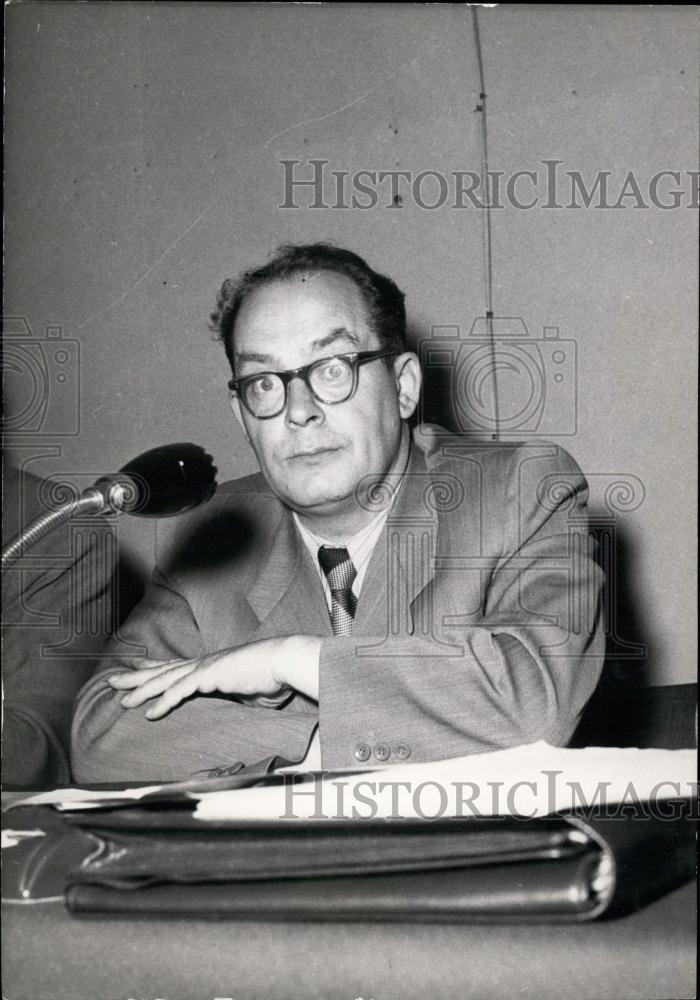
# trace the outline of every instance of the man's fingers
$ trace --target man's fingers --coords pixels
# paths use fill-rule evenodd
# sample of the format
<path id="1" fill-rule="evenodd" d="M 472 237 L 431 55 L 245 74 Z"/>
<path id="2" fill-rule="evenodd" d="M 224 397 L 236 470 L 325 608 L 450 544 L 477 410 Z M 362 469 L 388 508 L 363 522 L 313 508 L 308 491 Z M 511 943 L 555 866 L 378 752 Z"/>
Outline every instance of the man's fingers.
<path id="1" fill-rule="evenodd" d="M 209 689 L 210 687 L 204 678 L 205 671 L 199 670 L 192 671 L 188 674 L 178 679 L 164 691 L 155 703 L 145 713 L 147 718 L 153 720 L 161 718 L 169 712 L 184 700 L 202 689 L 202 685 Z"/>
<path id="2" fill-rule="evenodd" d="M 125 695 L 121 702 L 122 706 L 126 708 L 137 708 L 149 700 L 160 695 L 183 678 L 193 673 L 196 668 L 196 663 L 188 661 L 164 670 L 159 670 L 155 675 L 148 679 Z"/>
<path id="3" fill-rule="evenodd" d="M 109 685 L 118 690 L 126 690 L 142 686 L 148 681 L 160 675 L 176 666 L 182 665 L 191 661 L 175 660 L 163 662 L 148 660 L 141 660 L 142 665 L 138 669 L 121 672 L 107 678 Z"/>
<path id="4" fill-rule="evenodd" d="M 283 689 L 264 657 L 261 662 L 241 653 L 221 653 L 197 659 L 162 662 L 143 660 L 139 669 L 116 674 L 108 678 L 109 685 L 119 692 L 124 691 L 120 704 L 126 709 L 134 709 L 155 698 L 145 714 L 148 719 L 160 719 L 193 694 L 232 693 L 249 698 L 253 694 L 266 707 L 276 707 L 290 695 L 289 689 Z"/>

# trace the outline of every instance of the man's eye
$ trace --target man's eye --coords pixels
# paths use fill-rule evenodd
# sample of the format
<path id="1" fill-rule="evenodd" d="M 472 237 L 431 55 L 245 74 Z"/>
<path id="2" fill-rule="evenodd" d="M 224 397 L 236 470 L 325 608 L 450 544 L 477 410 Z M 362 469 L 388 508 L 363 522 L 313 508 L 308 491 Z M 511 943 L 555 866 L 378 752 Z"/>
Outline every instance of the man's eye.
<path id="1" fill-rule="evenodd" d="M 277 384 L 277 380 L 270 376 L 265 375 L 256 379 L 249 383 L 250 387 L 254 393 L 260 396 L 261 395 L 267 394 L 275 390 Z"/>
<path id="2" fill-rule="evenodd" d="M 342 380 L 346 373 L 346 367 L 342 362 L 335 360 L 322 365 L 317 371 L 318 375 L 324 380 L 328 382 L 332 382 Z"/>

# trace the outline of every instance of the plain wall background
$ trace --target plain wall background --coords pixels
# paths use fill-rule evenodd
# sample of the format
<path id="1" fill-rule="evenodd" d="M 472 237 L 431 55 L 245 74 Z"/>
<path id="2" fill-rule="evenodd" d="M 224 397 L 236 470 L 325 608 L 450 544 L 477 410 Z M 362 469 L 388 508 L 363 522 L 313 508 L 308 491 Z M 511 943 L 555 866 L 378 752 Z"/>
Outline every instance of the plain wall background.
<path id="1" fill-rule="evenodd" d="M 283 159 L 326 159 L 327 171 L 390 170 L 480 171 L 481 159 L 478 73 L 470 9 L 451 5 L 50 4 L 38 2 L 6 6 L 6 314 L 27 318 L 36 341 L 53 325 L 70 341 L 68 382 L 58 385 L 50 362 L 51 401 L 41 427 L 8 439 L 10 456 L 40 474 L 87 483 L 155 444 L 192 439 L 212 452 L 223 480 L 253 471 L 257 465 L 228 409 L 224 353 L 206 327 L 221 279 L 257 263 L 281 242 L 329 239 L 360 253 L 405 289 L 414 342 L 436 325 L 459 325 L 464 335 L 484 310 L 483 211 L 421 208 L 409 197 L 402 208 L 387 208 L 386 184 L 374 209 L 310 209 L 310 195 L 298 191 L 299 209 L 284 209 Z M 590 478 L 593 512 L 604 512 L 604 493 L 616 480 L 642 484 L 618 521 L 620 565 L 618 587 L 627 611 L 621 638 L 647 644 L 649 654 L 625 665 L 657 684 L 695 679 L 695 563 L 697 295 L 697 213 L 690 208 L 687 176 L 683 205 L 676 209 L 586 209 L 506 208 L 492 212 L 495 315 L 523 318 L 534 338 L 549 324 L 578 346 L 577 434 L 560 438 Z M 494 171 L 543 170 L 543 159 L 556 159 L 591 182 L 597 171 L 609 170 L 614 202 L 629 170 L 644 184 L 659 170 L 697 171 L 698 11 L 692 7 L 553 6 L 500 6 L 478 11 L 487 94 L 489 163 Z M 156 523 L 125 519 L 119 528 L 123 551 L 138 576 L 150 571 Z M 9 350 L 8 393 L 23 407 L 32 391 L 16 342 Z M 71 429 L 71 397 L 78 395 L 80 423 Z"/>

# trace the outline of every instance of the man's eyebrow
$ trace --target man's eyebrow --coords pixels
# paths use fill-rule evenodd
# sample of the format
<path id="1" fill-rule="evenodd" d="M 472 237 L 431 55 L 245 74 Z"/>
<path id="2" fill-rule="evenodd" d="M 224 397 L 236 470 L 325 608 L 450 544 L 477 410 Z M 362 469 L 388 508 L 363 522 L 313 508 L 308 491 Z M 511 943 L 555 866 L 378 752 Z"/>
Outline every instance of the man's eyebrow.
<path id="1" fill-rule="evenodd" d="M 323 337 L 312 342 L 311 349 L 315 350 L 324 348 L 340 340 L 349 340 L 354 346 L 360 346 L 360 339 L 357 335 L 343 327 L 338 327 Z"/>
<path id="2" fill-rule="evenodd" d="M 331 331 L 323 337 L 315 340 L 310 344 L 310 349 L 315 351 L 327 347 L 340 340 L 345 340 L 358 347 L 361 342 L 358 336 L 344 327 L 338 327 Z M 237 367 L 245 362 L 250 362 L 279 367 L 279 360 L 273 356 L 268 354 L 255 352 L 242 352 L 235 357 Z"/>
<path id="3" fill-rule="evenodd" d="M 257 362 L 263 364 L 275 365 L 276 359 L 272 356 L 267 354 L 252 352 L 242 352 L 235 355 L 236 364 L 238 365 L 244 362 Z"/>

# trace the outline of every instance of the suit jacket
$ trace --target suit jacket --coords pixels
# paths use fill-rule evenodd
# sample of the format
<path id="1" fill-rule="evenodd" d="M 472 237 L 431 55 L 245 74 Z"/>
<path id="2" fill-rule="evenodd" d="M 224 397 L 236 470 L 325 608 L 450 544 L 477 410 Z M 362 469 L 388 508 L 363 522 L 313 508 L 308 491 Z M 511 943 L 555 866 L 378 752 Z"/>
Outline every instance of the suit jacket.
<path id="1" fill-rule="evenodd" d="M 78 698 L 73 730 L 73 762 L 76 776 L 82 781 L 171 780 L 276 755 L 289 762 L 302 760 L 318 722 L 324 768 L 356 767 L 359 761 L 421 761 L 510 746 L 541 739 L 563 746 L 569 739 L 602 668 L 603 640 L 600 606 L 602 573 L 596 562 L 586 519 L 587 483 L 564 449 L 552 444 L 476 444 L 423 425 L 415 430 L 408 470 L 364 579 L 352 637 L 333 637 L 320 578 L 286 508 L 259 474 L 225 484 L 206 506 L 172 523 L 172 536 L 159 542 L 156 568 L 146 594 L 121 631 L 122 638 L 143 645 L 153 659 L 190 658 L 270 637 L 302 633 L 322 636 L 319 703 L 297 694 L 281 708 L 264 708 L 221 696 L 195 696 L 158 722 L 146 720 L 144 707 L 125 711 L 105 678 L 114 671 L 139 665 L 110 655 Z M 368 493 L 370 507 L 386 501 L 382 486 Z"/>
<path id="2" fill-rule="evenodd" d="M 4 784 L 25 788 L 69 783 L 71 777 L 69 765 L 70 729 L 75 696 L 93 671 L 111 630 L 111 579 L 114 562 L 113 536 L 106 518 L 92 516 L 62 525 L 36 544 L 13 567 L 3 570 L 2 591 L 3 686 L 3 722 L 2 743 Z M 8 466 L 3 469 L 3 547 L 52 505 L 52 483 Z"/>

